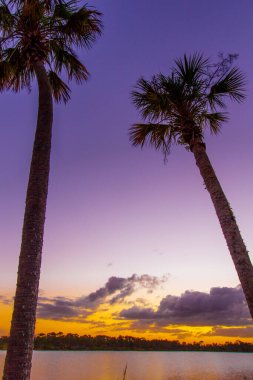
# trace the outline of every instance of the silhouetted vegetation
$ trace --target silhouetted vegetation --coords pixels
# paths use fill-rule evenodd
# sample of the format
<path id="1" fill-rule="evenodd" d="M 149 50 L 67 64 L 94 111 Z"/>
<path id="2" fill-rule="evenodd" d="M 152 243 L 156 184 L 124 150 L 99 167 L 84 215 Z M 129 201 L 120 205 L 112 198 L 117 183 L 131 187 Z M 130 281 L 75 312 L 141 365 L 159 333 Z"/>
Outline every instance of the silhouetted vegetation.
<path id="1" fill-rule="evenodd" d="M 150 351 L 203 351 L 226 352 L 253 352 L 253 344 L 244 342 L 238 340 L 234 343 L 228 342 L 224 344 L 219 344 L 215 343 L 211 344 L 205 344 L 201 341 L 199 342 L 187 343 L 183 342 L 181 343 L 177 340 L 155 339 L 151 340 L 147 340 L 144 338 L 138 338 L 130 336 L 125 336 L 111 337 L 104 335 L 100 335 L 93 337 L 89 335 L 67 334 L 65 335 L 61 332 L 57 333 L 53 332 L 46 334 L 40 334 L 35 337 L 34 344 L 34 349 L 37 350 L 117 350 L 122 351 L 127 350 Z M 0 339 L 0 349 L 6 349 L 9 337 L 3 336 Z"/>

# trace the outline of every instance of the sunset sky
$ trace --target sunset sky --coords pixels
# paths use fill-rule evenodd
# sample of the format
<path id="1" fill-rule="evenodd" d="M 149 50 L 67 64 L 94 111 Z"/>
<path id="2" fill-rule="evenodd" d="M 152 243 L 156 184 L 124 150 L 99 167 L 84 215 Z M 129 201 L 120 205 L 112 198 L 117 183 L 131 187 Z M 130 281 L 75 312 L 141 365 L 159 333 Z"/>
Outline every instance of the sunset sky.
<path id="1" fill-rule="evenodd" d="M 171 0 L 97 0 L 88 2 L 103 13 L 104 32 L 90 51 L 80 51 L 79 55 L 91 74 L 89 81 L 81 87 L 71 83 L 72 97 L 67 105 L 55 105 L 51 169 L 36 333 L 58 331 L 85 334 L 129 335 L 210 342 L 232 341 L 238 339 L 253 342 L 253 328 L 236 273 L 209 196 L 204 187 L 192 155 L 182 147 L 175 146 L 165 165 L 162 155 L 151 148 L 131 148 L 128 136 L 128 128 L 141 119 L 131 102 L 130 93 L 140 75 L 147 79 L 159 72 L 168 73 L 175 59 L 199 51 L 216 63 L 218 52 L 240 54 L 236 62 L 247 77 L 247 100 L 242 104 L 228 104 L 230 119 L 218 137 L 206 135 L 207 151 L 237 219 L 241 232 L 252 259 L 253 245 L 252 223 L 253 207 L 253 148 L 253 4 L 252 0 L 235 1 Z M 37 110 L 37 89 L 35 84 L 30 93 L 24 91 L 18 94 L 5 93 L 0 96 L 0 174 L 0 245 L 0 335 L 8 334 L 16 279 L 25 197 Z"/>

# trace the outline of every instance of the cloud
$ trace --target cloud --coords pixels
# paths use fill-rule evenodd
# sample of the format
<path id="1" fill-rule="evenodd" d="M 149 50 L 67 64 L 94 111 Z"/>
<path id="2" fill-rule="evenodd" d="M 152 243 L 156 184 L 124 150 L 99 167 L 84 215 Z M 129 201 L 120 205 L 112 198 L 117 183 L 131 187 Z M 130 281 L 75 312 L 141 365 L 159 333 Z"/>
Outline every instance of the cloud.
<path id="1" fill-rule="evenodd" d="M 126 330 L 130 331 L 129 330 L 144 334 L 144 333 L 155 334 L 159 333 L 160 334 L 166 334 L 166 335 L 170 334 L 170 336 L 175 338 L 176 339 L 183 339 L 191 337 L 189 336 L 196 337 L 196 333 L 192 331 L 189 331 L 189 329 L 180 328 L 180 326 L 173 326 L 169 327 L 157 325 L 156 323 L 152 323 L 151 324 L 149 320 L 136 320 L 131 323 L 131 326 L 127 325 L 127 326 Z"/>
<path id="2" fill-rule="evenodd" d="M 1 295 L 0 296 L 0 303 L 5 304 L 3 305 L 8 305 L 12 304 L 13 300 L 13 298 L 9 298 L 5 296 Z"/>
<path id="3" fill-rule="evenodd" d="M 149 290 L 157 287 L 164 283 L 168 278 L 168 274 L 160 278 L 145 274 L 141 276 L 134 274 L 128 278 L 116 277 L 117 276 L 110 277 L 104 286 L 86 296 L 79 297 L 74 300 L 62 297 L 49 298 L 45 297 L 39 297 L 37 313 L 38 318 L 69 321 L 75 321 L 77 322 L 84 321 L 87 316 L 92 314 L 97 310 L 99 306 L 105 303 L 113 304 L 125 301 L 127 297 L 131 296 L 137 289 L 144 288 Z"/>
<path id="4" fill-rule="evenodd" d="M 157 310 L 138 306 L 134 306 L 128 309 L 122 310 L 119 315 L 121 318 L 138 321 L 154 323 L 161 326 L 181 324 L 192 326 L 204 326 L 217 325 L 234 326 L 251 324 L 252 322 L 241 287 L 232 288 L 226 287 L 219 288 L 214 286 L 209 293 L 194 291 L 186 291 L 180 296 L 175 296 L 169 295 L 162 299 Z"/>
<path id="5" fill-rule="evenodd" d="M 172 329 L 178 334 L 186 334 L 183 330 L 179 332 L 174 329 L 179 325 L 190 326 L 214 326 L 211 332 L 207 332 L 206 336 L 253 337 L 253 329 L 252 322 L 241 287 L 217 287 L 211 288 L 210 292 L 186 291 L 179 296 L 168 295 L 162 299 L 156 310 L 149 304 L 148 299 L 130 297 L 139 289 L 152 290 L 160 286 L 167 280 L 169 276 L 158 277 L 147 275 L 133 275 L 126 278 L 113 276 L 108 279 L 104 286 L 87 295 L 73 299 L 62 297 L 56 297 L 50 298 L 43 295 L 39 297 L 37 317 L 43 319 L 55 320 L 84 323 L 93 323 L 87 317 L 95 313 L 102 306 L 108 310 L 110 305 L 124 302 L 124 309 L 112 315 L 115 323 L 126 323 L 129 329 L 129 321 L 132 321 L 130 329 L 138 331 L 144 330 L 166 332 Z M 12 303 L 12 299 L 1 295 L 0 302 L 6 304 Z M 127 309 L 125 305 L 129 305 Z"/>
<path id="6" fill-rule="evenodd" d="M 230 337 L 245 338 L 253 338 L 253 328 L 252 326 L 249 326 L 245 327 L 229 327 L 231 328 L 215 327 L 211 329 L 213 330 L 205 334 L 202 334 L 202 336 L 219 336 Z"/>
<path id="7" fill-rule="evenodd" d="M 91 309 L 97 308 L 100 304 L 106 301 L 112 304 L 118 303 L 124 301 L 126 297 L 131 295 L 139 288 L 153 289 L 157 287 L 168 280 L 168 275 L 165 275 L 160 278 L 155 276 L 151 276 L 146 274 L 140 276 L 133 274 L 132 276 L 127 278 L 117 277 L 116 276 L 110 277 L 104 287 L 102 287 L 86 296 L 81 297 L 76 300 L 75 303 L 78 306 L 82 306 Z"/>
<path id="8" fill-rule="evenodd" d="M 73 300 L 68 299 L 63 297 L 56 297 L 52 299 L 44 297 L 40 297 L 39 299 L 37 313 L 38 318 L 45 319 L 59 320 L 72 321 L 78 319 L 78 320 L 83 319 L 89 314 L 87 311 L 80 308 L 75 305 Z"/>
<path id="9" fill-rule="evenodd" d="M 157 313 L 151 308 L 142 308 L 137 306 L 133 306 L 133 307 L 121 311 L 120 316 L 124 318 L 129 320 L 133 319 L 134 320 L 152 320 L 156 319 Z"/>

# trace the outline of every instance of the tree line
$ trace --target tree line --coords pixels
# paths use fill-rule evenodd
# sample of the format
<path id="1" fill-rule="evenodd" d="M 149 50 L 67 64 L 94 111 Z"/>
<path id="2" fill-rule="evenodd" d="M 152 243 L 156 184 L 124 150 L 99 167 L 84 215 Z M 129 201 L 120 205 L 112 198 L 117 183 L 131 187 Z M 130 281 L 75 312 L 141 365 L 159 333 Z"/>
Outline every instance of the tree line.
<path id="1" fill-rule="evenodd" d="M 67 334 L 51 332 L 47 334 L 41 333 L 34 337 L 34 350 L 77 350 L 81 351 L 104 350 L 117 350 L 122 351 L 126 350 L 149 351 L 200 351 L 223 352 L 253 352 L 253 343 L 243 342 L 239 340 L 235 342 L 226 342 L 222 344 L 213 343 L 209 344 L 204 344 L 203 341 L 188 343 L 176 340 L 156 339 L 149 340 L 142 337 L 124 336 L 112 337 L 105 335 L 99 335 L 95 336 L 87 335 L 81 335 L 69 333 Z M 0 349 L 3 350 L 7 348 L 8 340 L 8 336 L 2 336 L 0 339 Z"/>

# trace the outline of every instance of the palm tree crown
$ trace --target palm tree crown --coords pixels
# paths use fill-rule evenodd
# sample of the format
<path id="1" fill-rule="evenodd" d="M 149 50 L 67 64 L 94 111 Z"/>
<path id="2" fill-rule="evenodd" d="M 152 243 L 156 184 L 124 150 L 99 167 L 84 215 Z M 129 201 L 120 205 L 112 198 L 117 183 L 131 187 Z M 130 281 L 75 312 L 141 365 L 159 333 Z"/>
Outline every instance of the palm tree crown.
<path id="1" fill-rule="evenodd" d="M 77 0 L 64 1 L 60 0 L 50 1 L 32 0 L 7 2 L 2 0 L 0 8 L 0 83 L 0 89 L 6 88 L 18 91 L 25 87 L 29 88 L 35 75 L 33 63 L 38 60 L 43 62 L 46 66 L 53 95 L 56 101 L 68 101 L 70 97 L 70 88 L 59 76 L 65 71 L 69 80 L 74 79 L 78 83 L 87 80 L 89 74 L 86 68 L 78 59 L 72 47 L 82 47 L 89 48 L 101 32 L 101 14 L 97 11 L 83 6 L 79 7 Z"/>
<path id="2" fill-rule="evenodd" d="M 134 145 L 140 145 L 151 144 L 157 149 L 161 149 L 166 156 L 169 152 L 172 143 L 176 143 L 181 144 L 190 149 L 193 141 L 197 138 L 202 140 L 204 131 L 207 126 L 213 134 L 217 134 L 220 130 L 222 123 L 227 120 L 227 116 L 225 112 L 219 112 L 226 107 L 225 98 L 227 97 L 240 103 L 244 98 L 244 77 L 237 67 L 231 67 L 232 55 L 227 59 L 222 59 L 220 63 L 215 65 L 210 65 L 209 60 L 198 54 L 188 57 L 185 55 L 183 59 L 179 59 L 175 61 L 175 66 L 172 70 L 170 75 L 166 76 L 162 74 L 155 75 L 149 82 L 143 78 L 139 79 L 135 91 L 132 92 L 132 98 L 136 108 L 140 111 L 141 115 L 149 123 L 143 124 L 135 124 L 130 130 L 130 139 Z"/>

